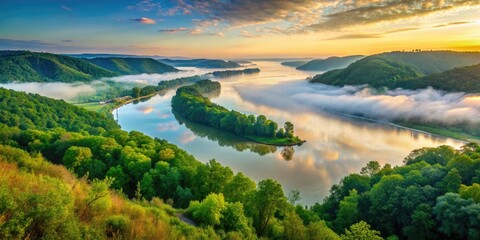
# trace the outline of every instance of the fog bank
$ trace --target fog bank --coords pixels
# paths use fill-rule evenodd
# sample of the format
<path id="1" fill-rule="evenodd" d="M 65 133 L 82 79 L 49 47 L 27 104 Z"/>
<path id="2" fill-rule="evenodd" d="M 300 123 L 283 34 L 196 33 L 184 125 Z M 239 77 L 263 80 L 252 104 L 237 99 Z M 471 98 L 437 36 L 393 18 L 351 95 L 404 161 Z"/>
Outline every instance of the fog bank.
<path id="1" fill-rule="evenodd" d="M 30 83 L 14 83 L 0 84 L 0 88 L 1 87 L 18 91 L 22 91 L 30 93 L 35 93 L 52 98 L 68 100 L 72 100 L 81 95 L 94 94 L 96 90 L 90 84 L 80 83 L 40 83 L 32 82 Z"/>
<path id="2" fill-rule="evenodd" d="M 380 92 L 365 86 L 353 86 L 337 87 L 320 84 L 312 84 L 298 81 L 274 86 L 260 86 L 253 89 L 248 86 L 239 86 L 235 88 L 244 99 L 258 103 L 291 110 L 306 109 L 313 111 L 328 111 L 372 118 L 377 120 L 394 121 L 420 120 L 426 122 L 435 122 L 448 124 L 465 123 L 480 123 L 480 95 L 470 95 L 463 93 L 448 93 L 432 89 L 410 90 L 397 89 Z"/>

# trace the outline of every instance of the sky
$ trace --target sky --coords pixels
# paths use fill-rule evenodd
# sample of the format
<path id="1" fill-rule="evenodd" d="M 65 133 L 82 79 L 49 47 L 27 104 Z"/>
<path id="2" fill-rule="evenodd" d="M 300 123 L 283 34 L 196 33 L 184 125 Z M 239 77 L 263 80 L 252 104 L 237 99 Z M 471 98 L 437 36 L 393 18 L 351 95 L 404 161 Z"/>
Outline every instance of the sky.
<path id="1" fill-rule="evenodd" d="M 281 57 L 296 57 L 317 58 L 358 54 L 365 55 L 389 51 L 418 49 L 433 50 L 480 51 L 480 0 L 253 0 L 139 0 L 135 1 L 115 0 L 82 1 L 78 0 L 0 0 L 0 49 L 17 49 L 58 53 L 113 53 L 147 55 L 224 58 Z"/>

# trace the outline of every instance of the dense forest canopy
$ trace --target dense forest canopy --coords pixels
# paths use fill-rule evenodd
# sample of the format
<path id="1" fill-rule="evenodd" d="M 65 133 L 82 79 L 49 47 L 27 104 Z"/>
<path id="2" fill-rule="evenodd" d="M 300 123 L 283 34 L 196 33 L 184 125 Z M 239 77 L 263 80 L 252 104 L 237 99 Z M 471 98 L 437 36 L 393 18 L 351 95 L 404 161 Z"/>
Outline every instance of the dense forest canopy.
<path id="1" fill-rule="evenodd" d="M 423 87 L 428 81 L 419 78 L 432 74 L 436 74 L 459 67 L 468 66 L 480 63 L 480 52 L 461 52 L 439 51 L 433 51 L 431 52 L 393 52 L 371 55 L 356 62 L 343 69 L 333 70 L 316 76 L 311 79 L 312 82 L 343 86 L 344 85 L 360 85 L 367 84 L 373 87 L 385 87 L 392 88 L 404 86 L 417 86 L 416 82 L 422 82 L 417 87 Z M 461 77 L 455 82 L 443 82 L 443 88 L 448 90 L 459 89 L 455 86 L 462 85 L 463 78 Z M 463 76 L 468 78 L 468 75 Z"/>
<path id="2" fill-rule="evenodd" d="M 85 59 L 89 62 L 101 67 L 109 70 L 115 72 L 126 75 L 128 74 L 157 73 L 174 72 L 178 72 L 179 70 L 173 67 L 160 62 L 155 60 L 151 58 L 135 58 L 131 57 L 127 58 L 109 57 L 110 58 L 100 57 L 101 58 Z"/>
<path id="3" fill-rule="evenodd" d="M 15 82 L 76 82 L 78 81 L 87 82 L 104 77 L 110 77 L 117 76 L 118 73 L 105 69 L 80 59 L 56 54 L 25 51 L 0 51 L 0 83 Z"/>
<path id="4" fill-rule="evenodd" d="M 73 106 L 67 107 L 67 103 L 39 96 L 2 89 L 1 109 L 7 109 L 5 105 L 12 105 L 16 108 L 34 108 L 40 111 L 6 111 L 0 121 L 0 166 L 13 170 L 0 174 L 0 198 L 4 200 L 0 212 L 4 224 L 0 225 L 0 238 L 23 238 L 27 236 L 38 238 L 104 239 L 133 238 L 159 238 L 168 239 L 185 237 L 189 239 L 255 239 L 259 236 L 270 238 L 294 238 L 298 235 L 305 238 L 340 239 L 332 230 L 311 211 L 302 207 L 292 205 L 287 199 L 280 184 L 270 179 L 261 181 L 257 184 L 241 173 L 237 173 L 213 160 L 204 165 L 184 151 L 164 140 L 155 139 L 136 131 L 128 132 L 122 131 L 112 120 Z M 28 129 L 22 129 L 17 122 L 4 119 L 28 119 L 32 120 L 43 118 L 55 125 L 29 125 Z M 69 116 L 78 116 L 78 128 L 73 128 L 66 122 L 42 112 L 54 112 L 70 121 Z M 174 215 L 182 214 L 194 220 L 199 227 L 187 226 Z M 52 195 L 59 201 L 42 211 L 34 211 L 42 207 Z M 92 131 L 93 122 L 104 128 Z M 25 187 L 21 190 L 16 187 L 20 183 Z M 73 172 L 76 177 L 67 172 L 66 168 Z M 36 201 L 26 201 L 33 196 Z M 136 199 L 132 203 L 125 198 Z"/>

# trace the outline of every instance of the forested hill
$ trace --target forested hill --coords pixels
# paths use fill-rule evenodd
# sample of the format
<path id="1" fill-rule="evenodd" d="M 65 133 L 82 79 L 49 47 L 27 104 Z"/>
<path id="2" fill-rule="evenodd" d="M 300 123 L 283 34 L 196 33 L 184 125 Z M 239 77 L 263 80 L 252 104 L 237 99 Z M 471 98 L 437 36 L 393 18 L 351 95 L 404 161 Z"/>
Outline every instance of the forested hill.
<path id="1" fill-rule="evenodd" d="M 86 82 L 104 77 L 111 77 L 119 74 L 105 69 L 80 59 L 56 54 L 25 51 L 0 51 L 0 83 L 15 82 L 69 82 L 84 81 Z"/>
<path id="2" fill-rule="evenodd" d="M 136 131 L 128 132 L 121 130 L 112 120 L 73 106 L 61 101 L 10 90 L 0 89 L 0 168 L 6 171 L 0 171 L 0 239 L 225 239 L 329 239 L 336 240 L 340 237 L 310 210 L 288 201 L 280 184 L 272 179 L 261 180 L 258 184 L 241 173 L 236 173 L 214 160 L 204 164 L 176 146 L 158 138 L 153 138 Z M 182 219 L 193 219 L 198 227 L 185 224 Z"/>
<path id="3" fill-rule="evenodd" d="M 80 132 L 81 130 L 93 133 L 100 132 L 107 130 L 118 129 L 119 127 L 113 119 L 97 113 L 88 111 L 67 103 L 62 100 L 56 100 L 44 97 L 37 94 L 28 94 L 11 90 L 0 88 L 0 122 L 11 127 L 17 127 L 21 129 L 38 129 L 42 130 L 59 127 L 63 128 L 69 131 Z"/>
<path id="4" fill-rule="evenodd" d="M 298 70 L 315 71 L 327 71 L 335 69 L 345 68 L 346 67 L 352 63 L 363 58 L 365 56 L 357 55 L 352 55 L 354 56 L 336 57 L 331 57 L 324 59 L 316 59 L 297 67 Z"/>
<path id="5" fill-rule="evenodd" d="M 177 67 L 188 67 L 209 68 L 234 68 L 241 67 L 237 62 L 220 60 L 214 59 L 201 59 L 183 60 L 161 59 L 159 61 L 172 66 Z"/>
<path id="6" fill-rule="evenodd" d="M 131 58 L 107 57 L 109 58 L 99 57 L 101 58 L 86 59 L 86 61 L 101 67 L 109 70 L 115 72 L 122 74 L 131 74 L 152 73 L 156 73 L 175 72 L 180 71 L 173 67 L 163 63 L 155 60 L 151 58 Z"/>
<path id="7" fill-rule="evenodd" d="M 431 75 L 414 80 L 410 81 L 400 82 L 397 86 L 402 88 L 415 89 L 425 88 L 430 86 L 436 89 L 447 91 L 455 92 L 459 92 L 476 93 L 480 92 L 480 64 L 470 66 L 457 68 L 440 73 Z"/>
<path id="8" fill-rule="evenodd" d="M 315 76 L 311 81 L 321 83 L 335 85 L 359 85 L 368 84 L 374 87 L 396 87 L 402 81 L 409 81 L 432 74 L 438 73 L 458 67 L 474 65 L 480 63 L 480 52 L 462 52 L 440 51 L 434 51 L 430 52 L 392 52 L 373 55 L 360 60 L 350 65 L 345 69 L 333 70 L 320 75 Z"/>

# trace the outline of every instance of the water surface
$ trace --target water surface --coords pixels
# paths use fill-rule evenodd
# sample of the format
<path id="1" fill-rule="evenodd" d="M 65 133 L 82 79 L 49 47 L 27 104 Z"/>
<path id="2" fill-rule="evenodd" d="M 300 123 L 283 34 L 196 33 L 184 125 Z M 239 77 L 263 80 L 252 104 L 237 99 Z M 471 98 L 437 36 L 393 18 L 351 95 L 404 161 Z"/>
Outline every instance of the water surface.
<path id="1" fill-rule="evenodd" d="M 172 113 L 170 102 L 175 90 L 169 91 L 145 101 L 126 105 L 118 109 L 118 121 L 124 131 L 137 130 L 151 136 L 165 139 L 179 146 L 203 162 L 214 159 L 229 167 L 235 172 L 241 171 L 256 181 L 269 178 L 279 181 L 287 194 L 293 188 L 301 191 L 302 203 L 309 205 L 323 200 L 332 185 L 339 182 L 346 175 L 357 172 L 370 161 L 377 161 L 381 164 L 399 165 L 412 149 L 436 146 L 444 144 L 459 147 L 462 142 L 394 126 L 385 122 L 371 121 L 324 111 L 296 100 L 292 89 L 315 89 L 304 79 L 317 73 L 299 71 L 276 62 L 255 62 L 262 72 L 256 74 L 220 79 L 211 78 L 222 83 L 221 92 L 209 96 L 213 101 L 231 109 L 246 113 L 262 114 L 282 125 L 286 121 L 291 121 L 295 126 L 295 134 L 308 141 L 301 146 L 291 147 L 276 147 L 252 143 L 234 135 L 186 121 Z"/>

